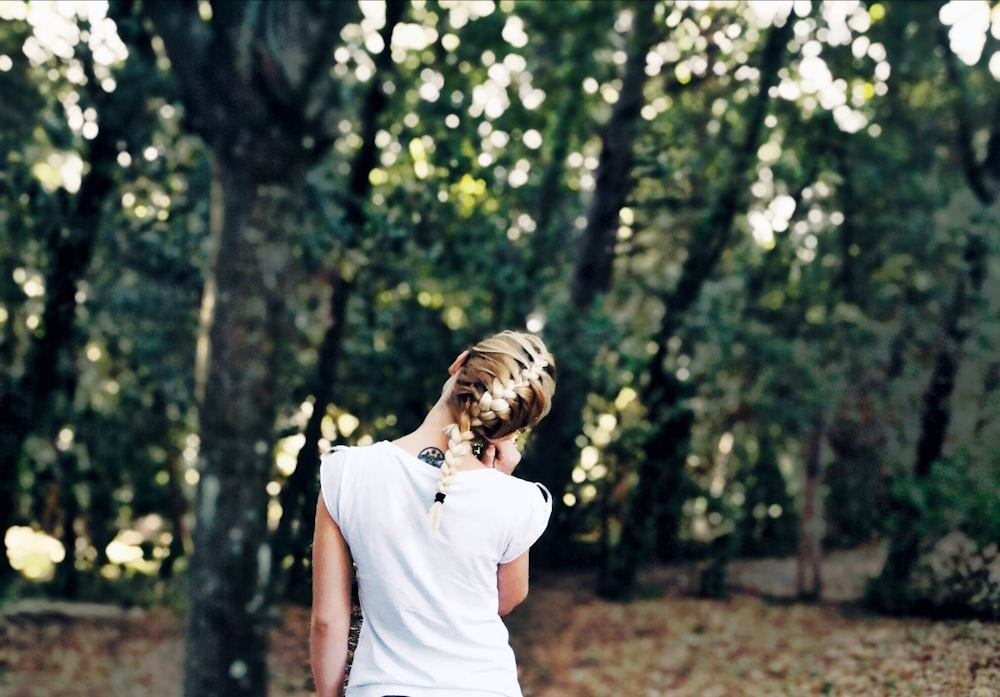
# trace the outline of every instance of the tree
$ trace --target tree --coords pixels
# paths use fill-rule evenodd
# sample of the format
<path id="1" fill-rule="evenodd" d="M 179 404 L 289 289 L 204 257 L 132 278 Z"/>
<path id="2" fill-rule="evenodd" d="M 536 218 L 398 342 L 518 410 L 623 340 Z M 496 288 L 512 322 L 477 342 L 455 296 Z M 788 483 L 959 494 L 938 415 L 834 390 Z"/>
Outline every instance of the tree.
<path id="1" fill-rule="evenodd" d="M 551 340 L 561 356 L 559 385 L 550 413 L 540 426 L 538 440 L 531 457 L 539 464 L 539 479 L 553 491 L 559 493 L 573 467 L 577 448 L 574 444 L 589 383 L 588 374 L 601 342 L 590 331 L 596 306 L 612 287 L 615 237 L 621 208 L 626 204 L 634 185 L 632 175 L 634 142 L 643 101 L 643 88 L 646 81 L 646 56 L 657 39 L 655 3 L 635 3 L 624 10 L 623 15 L 629 17 L 628 56 L 623 70 L 621 92 L 602 131 L 600 164 L 597 169 L 595 187 L 587 212 L 586 222 L 575 257 L 570 290 L 570 302 L 563 317 L 558 317 Z M 565 540 L 569 530 L 568 511 L 557 493 L 554 504 L 555 535 L 549 536 L 551 554 L 557 541 Z"/>
<path id="2" fill-rule="evenodd" d="M 995 251 L 996 78 L 986 65 L 997 41 L 988 33 L 982 58 L 972 59 L 944 44 L 952 3 L 797 3 L 772 76 L 759 56 L 775 37 L 775 5 L 606 2 L 405 3 L 124 2 L 111 3 L 126 53 L 88 68 L 87 41 L 49 51 L 32 25 L 48 7 L 67 35 L 111 31 L 68 4 L 0 4 L 0 79 L 15 98 L 0 104 L 5 167 L 0 176 L 0 399 L 7 409 L 0 512 L 68 552 L 47 587 L 22 578 L 12 592 L 106 594 L 140 603 L 160 599 L 184 578 L 187 518 L 220 504 L 198 545 L 226 551 L 215 568 L 198 552 L 192 580 L 199 608 L 251 603 L 244 625 L 263 619 L 254 594 L 237 597 L 217 581 L 220 573 L 258 574 L 252 552 L 269 561 L 273 598 L 303 597 L 317 447 L 395 437 L 423 413 L 442 378 L 434 369 L 484 333 L 517 325 L 540 331 L 558 355 L 560 382 L 555 409 L 530 440 L 519 475 L 544 480 L 558 500 L 538 561 L 606 559 L 602 587 L 624 581 L 644 559 L 713 554 L 723 575 L 727 554 L 781 550 L 810 530 L 828 546 L 860 543 L 894 525 L 882 504 L 919 504 L 921 525 L 988 533 L 981 497 L 949 498 L 934 487 L 997 476 L 991 446 L 998 432 Z M 37 349 L 61 322 L 51 311 L 74 276 L 77 291 L 55 370 L 28 384 Z M 60 157 L 80 164 L 81 180 L 107 172 L 103 203 L 55 183 Z M 21 399 L 52 377 L 56 387 L 25 432 Z M 65 254 L 87 209 L 98 210 L 88 253 Z M 135 563 L 115 561 L 121 541 L 139 539 Z M 116 142 L 90 156 L 96 126 Z M 80 267 L 56 274 L 59 257 Z M 15 561 L 33 551 L 12 542 Z M 199 477 L 201 507 L 189 502 Z"/>
<path id="3" fill-rule="evenodd" d="M 272 543 L 272 568 L 276 569 L 275 595 L 280 598 L 291 594 L 294 588 L 298 597 L 304 597 L 307 584 L 306 562 L 312 537 L 312 516 L 303 515 L 316 500 L 318 492 L 316 472 L 319 464 L 319 443 L 322 437 L 322 424 L 333 396 L 348 318 L 347 308 L 354 286 L 354 279 L 338 266 L 332 271 L 329 308 L 329 320 L 319 351 L 315 378 L 309 390 L 314 399 L 313 411 L 303 432 L 304 442 L 297 455 L 296 466 L 281 493 L 282 516 Z M 389 101 L 383 86 L 394 68 L 389 48 L 374 57 L 381 81 L 372 81 L 361 110 L 362 143 L 351 165 L 350 187 L 344 203 L 343 236 L 348 240 L 347 249 L 340 254 L 350 253 L 364 234 L 367 204 L 371 187 L 371 173 L 375 166 L 377 151 L 375 139 L 380 126 L 380 118 Z M 389 47 L 394 29 L 404 16 L 405 4 L 400 0 L 389 0 L 386 4 L 386 19 L 380 33 L 384 46 Z M 287 573 L 282 572 L 285 557 L 292 558 Z M 298 528 L 293 545 L 293 528 Z"/>
<path id="4" fill-rule="evenodd" d="M 963 358 L 966 342 L 973 330 L 976 311 L 982 303 L 982 294 L 991 249 L 979 227 L 1000 194 L 1000 106 L 995 87 L 986 95 L 993 100 L 991 122 L 981 127 L 987 135 L 985 152 L 977 157 L 973 142 L 975 130 L 966 76 L 944 30 L 938 30 L 939 50 L 950 87 L 946 108 L 954 114 L 955 128 L 949 148 L 955 153 L 954 164 L 961 172 L 979 210 L 958 219 L 958 237 L 963 240 L 960 261 L 954 265 L 950 297 L 940 318 L 930 377 L 923 393 L 911 486 L 897 485 L 894 501 L 894 518 L 886 564 L 880 576 L 871 586 L 869 600 L 877 607 L 888 612 L 909 612 L 926 604 L 927 600 L 910 588 L 912 574 L 922 554 L 935 539 L 951 531 L 939 529 L 928 521 L 928 503 L 933 500 L 939 468 L 956 467 L 945 462 L 945 447 L 953 410 L 952 400 Z"/>
<path id="5" fill-rule="evenodd" d="M 678 534 L 681 500 L 669 500 L 681 487 L 687 444 L 693 416 L 683 405 L 685 390 L 676 376 L 668 372 L 666 363 L 669 341 L 678 330 L 684 313 L 695 303 L 702 285 L 710 275 L 731 236 L 747 174 L 759 145 L 772 85 L 776 82 L 791 30 L 789 20 L 771 28 L 760 55 L 760 82 L 747 119 L 742 140 L 737 147 L 713 199 L 691 233 L 691 244 L 678 283 L 664 303 L 665 312 L 652 341 L 656 348 L 649 362 L 642 400 L 654 429 L 645 447 L 643 461 L 623 525 L 622 541 L 611 557 L 610 569 L 603 577 L 601 593 L 608 597 L 628 597 L 632 591 L 636 572 L 641 561 L 649 557 L 658 535 L 669 545 Z"/>
<path id="6" fill-rule="evenodd" d="M 183 94 L 189 126 L 204 139 L 212 155 L 218 197 L 213 204 L 211 226 L 215 244 L 213 264 L 203 299 L 207 356 L 200 407 L 201 462 L 193 556 L 190 573 L 191 600 L 184 691 L 190 696 L 263 694 L 266 688 L 266 619 L 270 553 L 267 544 L 266 487 L 271 469 L 270 447 L 280 395 L 281 336 L 288 330 L 285 298 L 301 203 L 301 186 L 308 167 L 324 154 L 336 136 L 337 84 L 327 78 L 334 59 L 330 41 L 357 11 L 348 3 L 215 3 L 210 19 L 199 16 L 209 6 L 192 2 L 151 2 L 144 6 L 165 46 Z"/>
<path id="7" fill-rule="evenodd" d="M 61 185 L 50 192 L 38 183 L 32 184 L 34 197 L 49 211 L 47 215 L 24 215 L 28 234 L 45 242 L 44 307 L 36 331 L 30 336 L 18 377 L 0 391 L 0 417 L 5 425 L 0 442 L 0 531 L 14 524 L 18 509 L 17 482 L 25 441 L 33 432 L 73 422 L 72 408 L 79 378 L 76 362 L 85 334 L 78 321 L 82 285 L 88 273 L 97 241 L 105 225 L 109 207 L 120 181 L 119 150 L 146 134 L 143 86 L 148 86 L 147 66 L 140 58 L 108 72 L 117 80 L 117 88 L 106 88 L 97 72 L 94 50 L 81 41 L 73 46 L 73 62 L 48 56 L 59 68 L 53 71 L 63 79 L 62 90 L 73 91 L 81 103 L 98 114 L 95 132 L 87 135 L 74 134 L 65 124 L 48 123 L 48 149 L 55 143 L 70 143 L 88 164 L 74 192 Z M 79 507 L 73 485 L 79 478 L 75 454 L 68 450 L 59 456 L 54 477 L 62 514 L 59 526 L 65 550 L 76 550 L 76 519 Z M 61 567 L 62 592 L 72 596 L 76 577 L 72 562 Z M 82 87 L 75 87 L 66 75 L 75 60 L 83 74 Z M 0 559 L 0 590 L 10 578 L 7 554 Z M 26 69 L 27 60 L 19 59 L 18 72 Z M 37 103 L 39 94 L 31 95 L 27 103 Z"/>

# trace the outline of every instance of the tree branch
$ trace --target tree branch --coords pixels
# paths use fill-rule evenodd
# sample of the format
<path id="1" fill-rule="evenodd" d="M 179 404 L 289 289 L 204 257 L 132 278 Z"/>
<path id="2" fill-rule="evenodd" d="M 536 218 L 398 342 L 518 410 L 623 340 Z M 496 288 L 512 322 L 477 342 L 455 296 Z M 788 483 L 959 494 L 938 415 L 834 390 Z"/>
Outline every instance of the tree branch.
<path id="1" fill-rule="evenodd" d="M 573 277 L 571 295 L 574 306 L 580 309 L 587 309 L 598 296 L 610 288 L 614 256 L 614 245 L 620 211 L 632 189 L 631 173 L 636 126 L 643 103 L 643 88 L 647 79 L 645 71 L 646 57 L 654 38 L 653 3 L 639 3 L 635 7 L 632 41 L 623 77 L 623 87 L 604 132 L 602 153 L 596 175 L 596 184 Z"/>
<path id="2" fill-rule="evenodd" d="M 724 184 L 716 200 L 695 226 L 691 238 L 695 243 L 683 266 L 680 280 L 665 304 L 667 309 L 654 340 L 661 347 L 653 363 L 662 362 L 667 341 L 673 334 L 679 319 L 696 300 L 702 284 L 711 272 L 732 234 L 733 220 L 736 216 L 739 198 L 744 190 L 743 182 L 758 147 L 768 107 L 770 88 L 776 84 L 786 45 L 792 33 L 792 22 L 788 19 L 783 26 L 772 28 L 761 53 L 760 83 L 757 97 L 750 103 L 746 129 L 742 143 L 738 146 L 724 179 Z M 701 240 L 708 240 L 702 244 L 697 244 Z"/>
<path id="3" fill-rule="evenodd" d="M 984 163 L 977 162 L 973 146 L 973 127 L 970 120 L 967 93 L 956 57 L 950 46 L 947 29 L 943 25 L 938 32 L 938 38 L 948 79 L 955 87 L 958 93 L 955 113 L 957 125 L 957 147 L 967 182 L 978 200 L 984 205 L 989 205 L 996 200 L 997 194 L 995 187 L 991 187 L 987 179 L 987 171 Z M 990 151 L 986 163 L 992 155 L 991 167 L 996 171 L 1000 169 L 1000 144 L 1000 118 L 995 118 L 994 125 L 990 140 Z M 1000 103 L 994 116 L 1000 117 Z"/>
<path id="4" fill-rule="evenodd" d="M 219 157 L 235 164 L 261 181 L 279 180 L 312 163 L 335 137 L 330 116 L 336 113 L 337 91 L 335 82 L 324 75 L 334 60 L 330 37 L 339 37 L 340 29 L 357 10 L 355 3 L 331 2 L 215 3 L 211 21 L 201 20 L 195 1 L 149 0 L 143 7 L 163 41 L 183 91 L 190 125 Z"/>

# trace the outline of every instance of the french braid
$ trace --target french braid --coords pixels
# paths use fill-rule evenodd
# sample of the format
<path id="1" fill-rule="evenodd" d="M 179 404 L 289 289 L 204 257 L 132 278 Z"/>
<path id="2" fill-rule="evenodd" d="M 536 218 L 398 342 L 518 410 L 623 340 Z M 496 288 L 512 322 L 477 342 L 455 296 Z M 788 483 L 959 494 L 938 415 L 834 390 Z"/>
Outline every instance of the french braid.
<path id="1" fill-rule="evenodd" d="M 538 423 L 548 412 L 555 386 L 553 358 L 539 338 L 529 334 L 507 331 L 484 340 L 471 349 L 458 374 L 448 402 L 455 421 L 444 428 L 449 440 L 436 493 L 429 514 L 431 529 L 436 530 L 440 524 L 441 512 L 452 479 L 463 457 L 471 452 L 473 443 L 500 440 L 509 435 Z"/>
<path id="2" fill-rule="evenodd" d="M 449 437 L 449 444 L 445 453 L 434 501 L 429 512 L 430 524 L 433 531 L 439 527 L 442 507 L 452 479 L 457 470 L 462 457 L 472 452 L 471 443 L 474 434 L 468 429 L 463 430 L 459 425 L 453 423 L 446 427 L 445 431 Z M 467 415 L 460 415 L 461 419 L 468 420 Z"/>

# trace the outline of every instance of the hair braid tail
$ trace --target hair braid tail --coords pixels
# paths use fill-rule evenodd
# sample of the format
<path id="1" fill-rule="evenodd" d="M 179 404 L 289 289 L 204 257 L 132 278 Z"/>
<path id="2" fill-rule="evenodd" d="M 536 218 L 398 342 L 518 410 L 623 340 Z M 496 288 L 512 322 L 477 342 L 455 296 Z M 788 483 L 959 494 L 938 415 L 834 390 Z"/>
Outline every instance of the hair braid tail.
<path id="1" fill-rule="evenodd" d="M 469 428 L 462 429 L 458 424 L 454 423 L 446 426 L 444 430 L 449 438 L 448 448 L 445 453 L 434 501 L 429 510 L 429 520 L 431 529 L 435 531 L 439 528 L 443 504 L 452 480 L 464 455 L 471 453 L 471 442 L 475 436 Z M 461 420 L 468 422 L 470 418 L 466 415 L 462 415 Z"/>

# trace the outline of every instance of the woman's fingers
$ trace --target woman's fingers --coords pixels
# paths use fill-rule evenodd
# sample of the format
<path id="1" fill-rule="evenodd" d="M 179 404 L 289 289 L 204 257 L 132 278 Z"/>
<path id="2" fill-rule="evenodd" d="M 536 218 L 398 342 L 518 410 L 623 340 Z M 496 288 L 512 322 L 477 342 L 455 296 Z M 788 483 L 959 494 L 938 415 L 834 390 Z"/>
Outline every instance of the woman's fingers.
<path id="1" fill-rule="evenodd" d="M 511 438 L 497 443 L 495 447 L 495 454 L 492 460 L 493 464 L 491 466 L 507 474 L 511 474 L 520 462 L 522 455 Z"/>
<path id="2" fill-rule="evenodd" d="M 520 462 L 521 458 L 521 454 L 511 438 L 497 443 L 489 443 L 482 452 L 481 461 L 486 467 L 497 469 L 506 474 L 511 474 Z"/>

